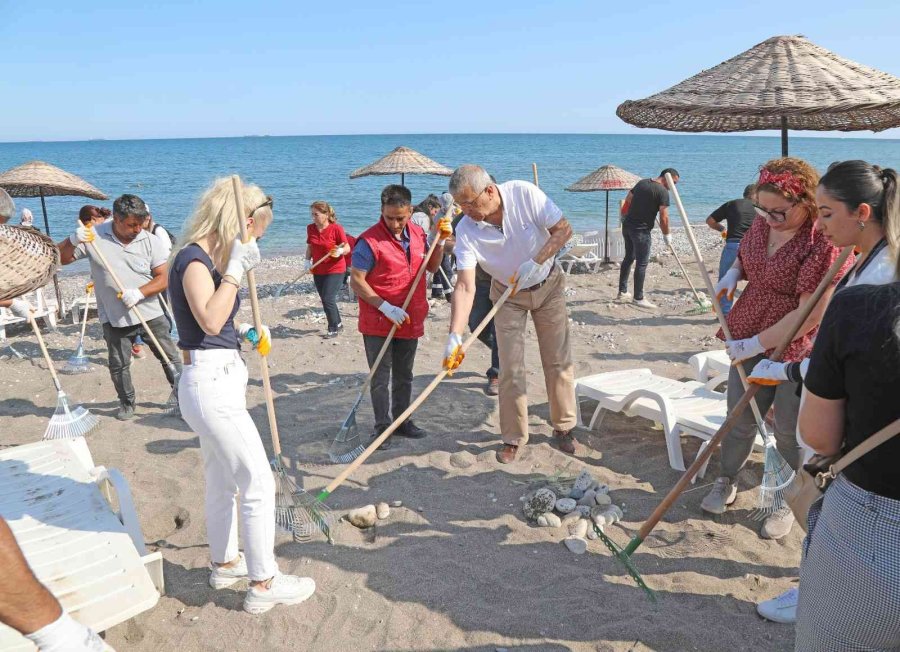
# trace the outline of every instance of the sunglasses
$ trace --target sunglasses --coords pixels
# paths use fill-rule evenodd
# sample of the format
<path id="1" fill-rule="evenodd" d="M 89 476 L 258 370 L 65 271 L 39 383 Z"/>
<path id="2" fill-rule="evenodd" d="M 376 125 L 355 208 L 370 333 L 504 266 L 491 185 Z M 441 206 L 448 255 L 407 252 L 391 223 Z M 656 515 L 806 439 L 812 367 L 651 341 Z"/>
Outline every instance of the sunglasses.
<path id="1" fill-rule="evenodd" d="M 781 211 L 771 211 L 753 203 L 753 207 L 759 216 L 770 219 L 776 223 L 784 223 L 787 218 L 787 214 L 798 204 L 794 203 L 787 210 Z"/>
<path id="2" fill-rule="evenodd" d="M 270 196 L 266 196 L 266 200 L 261 204 L 255 208 L 250 212 L 248 217 L 253 217 L 257 211 L 267 207 L 273 208 L 274 204 L 274 199 Z"/>

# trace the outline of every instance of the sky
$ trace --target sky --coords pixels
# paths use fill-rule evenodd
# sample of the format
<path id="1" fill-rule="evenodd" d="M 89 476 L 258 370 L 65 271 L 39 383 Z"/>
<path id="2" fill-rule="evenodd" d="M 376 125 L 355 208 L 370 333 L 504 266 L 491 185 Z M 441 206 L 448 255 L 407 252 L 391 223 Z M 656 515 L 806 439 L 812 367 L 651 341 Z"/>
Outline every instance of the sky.
<path id="1" fill-rule="evenodd" d="M 0 142 L 42 140 L 129 139 L 270 135 L 460 133 L 649 133 L 626 125 L 614 113 L 621 101 L 646 97 L 737 54 L 776 34 L 801 34 L 840 55 L 900 77 L 900 61 L 896 33 L 900 18 L 900 2 L 863 0 L 808 0 L 740 2 L 672 1 L 610 2 L 568 0 L 540 3 L 518 1 L 275 1 L 237 2 L 230 0 L 131 2 L 96 0 L 85 2 L 0 0 Z M 900 128 L 876 136 L 900 139 Z"/>

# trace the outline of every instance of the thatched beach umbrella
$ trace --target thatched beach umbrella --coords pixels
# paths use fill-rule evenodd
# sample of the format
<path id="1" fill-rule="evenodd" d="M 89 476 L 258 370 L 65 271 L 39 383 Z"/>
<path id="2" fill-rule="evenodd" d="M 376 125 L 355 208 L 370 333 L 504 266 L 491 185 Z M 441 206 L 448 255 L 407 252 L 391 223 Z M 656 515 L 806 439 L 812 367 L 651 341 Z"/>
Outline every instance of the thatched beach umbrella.
<path id="1" fill-rule="evenodd" d="M 614 165 L 604 165 L 568 187 L 564 190 L 575 192 L 605 191 L 606 197 L 605 242 L 604 263 L 610 263 L 609 250 L 609 192 L 617 190 L 630 190 L 642 178 Z"/>
<path id="2" fill-rule="evenodd" d="M 40 197 L 46 233 L 50 237 L 49 225 L 45 201 L 45 196 L 82 196 L 99 200 L 107 200 L 107 196 L 99 190 L 79 177 L 42 161 L 31 161 L 0 174 L 0 188 L 4 189 L 13 197 Z M 55 273 L 53 278 L 58 305 L 58 311 L 62 316 L 65 311 Z"/>
<path id="3" fill-rule="evenodd" d="M 450 176 L 453 170 L 444 166 L 421 154 L 409 148 L 401 146 L 395 149 L 385 156 L 371 164 L 357 169 L 350 174 L 350 179 L 373 175 L 388 175 L 401 174 L 401 185 L 405 185 L 405 174 L 421 174 L 445 176 Z"/>
<path id="4" fill-rule="evenodd" d="M 787 129 L 822 131 L 880 131 L 900 125 L 900 78 L 839 56 L 799 36 L 775 36 L 710 69 L 704 71 L 668 89 L 644 99 L 621 103 L 616 112 L 621 119 L 635 126 L 685 132 L 729 132 L 780 129 L 782 137 L 782 155 L 788 155 Z"/>

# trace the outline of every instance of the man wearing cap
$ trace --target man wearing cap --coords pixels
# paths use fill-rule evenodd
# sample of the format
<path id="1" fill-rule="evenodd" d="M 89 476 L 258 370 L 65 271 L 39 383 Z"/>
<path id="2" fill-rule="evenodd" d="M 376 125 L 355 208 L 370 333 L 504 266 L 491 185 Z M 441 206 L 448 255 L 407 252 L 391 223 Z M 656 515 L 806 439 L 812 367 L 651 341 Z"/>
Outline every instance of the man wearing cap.
<path id="1" fill-rule="evenodd" d="M 554 263 L 554 256 L 571 237 L 572 229 L 562 212 L 536 185 L 523 181 L 511 181 L 496 185 L 482 167 L 465 165 L 456 169 L 450 179 L 450 191 L 466 215 L 457 225 L 455 250 L 458 274 L 451 306 L 450 331 L 444 357 L 444 368 L 455 368 L 461 361 L 459 350 L 474 300 L 476 287 L 476 265 L 492 276 L 491 300 L 495 302 L 511 283 L 515 285 L 514 294 L 501 306 L 494 319 L 500 362 L 499 405 L 502 445 L 497 454 L 498 462 L 513 462 L 529 438 L 525 356 L 525 332 L 527 316 L 531 314 L 537 336 L 550 410 L 553 439 L 560 449 L 570 454 L 578 452 L 572 432 L 576 421 L 574 374 L 565 297 L 565 276 Z"/>
<path id="2" fill-rule="evenodd" d="M 424 324 L 428 309 L 424 278 L 420 280 L 406 309 L 402 306 L 422 265 L 430 272 L 436 271 L 443 257 L 443 244 L 452 232 L 449 219 L 439 219 L 437 227 L 438 244 L 429 260 L 424 259 L 428 249 L 426 232 L 412 221 L 411 192 L 402 185 L 387 185 L 381 193 L 381 215 L 377 223 L 359 236 L 353 250 L 350 284 L 359 300 L 359 316 L 358 327 L 363 336 L 368 363 L 371 369 L 393 325 L 399 326 L 371 382 L 370 391 L 376 423 L 372 438 L 378 437 L 398 416 L 410 405 L 414 363 L 418 339 L 424 335 Z M 425 438 L 426 432 L 408 419 L 393 433 L 399 436 L 413 438 Z M 387 439 L 379 448 L 384 449 L 390 447 Z"/>
<path id="3" fill-rule="evenodd" d="M 110 375 L 117 392 L 120 404 L 116 417 L 120 420 L 132 419 L 135 414 L 135 392 L 131 378 L 132 345 L 138 336 L 151 340 L 131 307 L 137 308 L 179 374 L 182 363 L 169 334 L 169 324 L 156 297 L 167 288 L 167 268 L 165 251 L 160 240 L 142 228 L 148 213 L 145 203 L 135 195 L 125 194 L 114 201 L 113 219 L 94 227 L 81 224 L 73 235 L 57 245 L 60 251 L 62 264 L 66 265 L 86 256 L 90 259 L 91 274 L 94 281 L 99 315 L 108 349 Z M 122 293 L 93 251 L 99 248 L 117 276 L 126 287 Z M 154 345 L 151 349 L 160 362 L 170 384 L 174 386 L 175 378 Z"/>

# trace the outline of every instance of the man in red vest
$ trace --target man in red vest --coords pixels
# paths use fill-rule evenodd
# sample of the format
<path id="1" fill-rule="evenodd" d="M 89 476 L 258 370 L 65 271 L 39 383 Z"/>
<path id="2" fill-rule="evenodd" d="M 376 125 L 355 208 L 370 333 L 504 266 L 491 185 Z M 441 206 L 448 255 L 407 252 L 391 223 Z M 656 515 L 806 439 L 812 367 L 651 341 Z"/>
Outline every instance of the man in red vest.
<path id="1" fill-rule="evenodd" d="M 371 382 L 370 391 L 376 426 L 372 438 L 379 436 L 392 422 L 391 413 L 395 419 L 410 405 L 414 362 L 418 339 L 424 334 L 424 322 L 429 310 L 424 282 L 421 278 L 405 311 L 402 307 L 421 265 L 426 264 L 429 272 L 435 272 L 443 257 L 443 243 L 452 232 L 449 219 L 438 221 L 438 244 L 429 260 L 424 260 L 428 248 L 427 235 L 421 227 L 410 221 L 412 214 L 412 195 L 405 186 L 388 184 L 381 193 L 381 215 L 378 222 L 360 235 L 353 250 L 350 284 L 359 301 L 359 330 L 363 335 L 370 370 L 392 327 L 396 324 L 398 328 Z M 395 431 L 395 435 L 421 439 L 427 433 L 408 419 Z M 379 448 L 388 449 L 390 440 L 386 440 Z"/>

